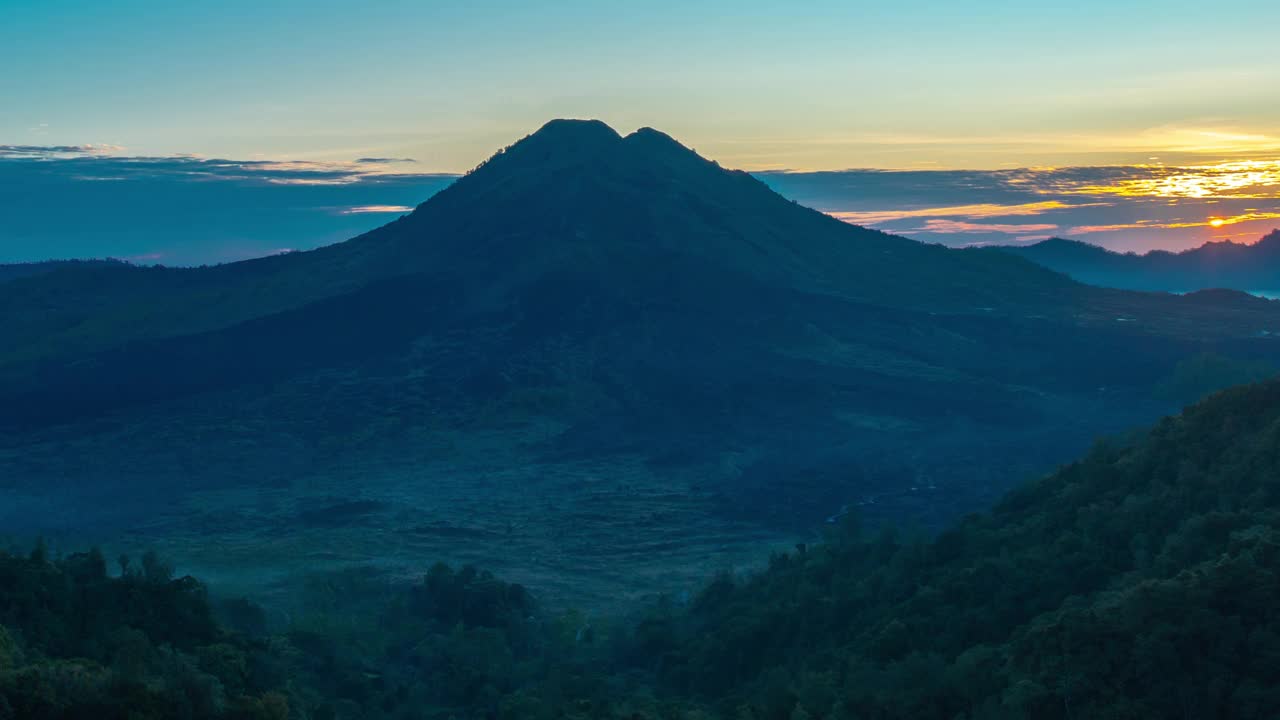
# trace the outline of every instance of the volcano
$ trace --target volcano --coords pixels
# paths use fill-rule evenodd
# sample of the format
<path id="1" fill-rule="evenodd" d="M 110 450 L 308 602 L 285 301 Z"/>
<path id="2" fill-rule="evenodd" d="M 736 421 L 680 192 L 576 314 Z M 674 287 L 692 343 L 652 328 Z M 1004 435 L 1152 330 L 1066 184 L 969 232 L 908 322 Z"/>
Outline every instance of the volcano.
<path id="1" fill-rule="evenodd" d="M 676 567 L 807 529 L 854 506 L 872 517 L 934 525 L 984 505 L 1014 482 L 1075 455 L 1098 435 L 1150 421 L 1203 391 L 1271 372 L 1280 354 L 1269 333 L 1280 329 L 1280 308 L 1237 292 L 1181 297 L 1094 288 L 1007 253 L 947 249 L 851 225 L 786 200 L 747 173 L 720 168 L 661 132 L 646 128 L 624 136 L 598 121 L 556 120 L 497 154 L 404 217 L 347 242 L 311 251 L 201 269 L 79 263 L 0 283 L 0 490 L 9 494 L 0 522 L 50 533 L 143 523 L 150 539 L 188 537 L 197 526 L 222 539 L 292 527 L 335 534 L 357 557 L 383 557 L 385 537 L 406 538 L 405 562 L 462 554 L 519 578 L 530 568 L 598 583 L 649 557 Z M 542 541 L 567 534 L 582 544 L 556 542 L 556 558 L 537 553 Z M 511 543 L 541 559 L 518 562 Z"/>

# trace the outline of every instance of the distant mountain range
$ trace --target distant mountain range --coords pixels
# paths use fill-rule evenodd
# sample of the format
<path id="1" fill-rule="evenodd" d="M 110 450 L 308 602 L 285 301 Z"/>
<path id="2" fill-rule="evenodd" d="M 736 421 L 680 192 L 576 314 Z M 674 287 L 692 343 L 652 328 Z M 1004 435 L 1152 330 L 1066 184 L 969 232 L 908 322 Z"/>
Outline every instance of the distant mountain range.
<path id="1" fill-rule="evenodd" d="M 493 157 L 402 218 L 350 241 L 318 250 L 208 268 L 178 269 L 102 264 L 64 266 L 0 285 L 0 526 L 35 531 L 83 531 L 113 523 L 166 539 L 203 532 L 188 548 L 212 548 L 205 564 L 233 563 L 235 570 L 299 561 L 280 529 L 338 533 L 342 562 L 413 563 L 461 554 L 514 578 L 558 576 L 574 594 L 593 581 L 604 598 L 644 586 L 645 573 L 618 571 L 663 556 L 662 578 L 760 541 L 760 533 L 793 532 L 857 504 L 869 518 L 913 519 L 931 527 L 985 504 L 1013 483 L 1071 457 L 1098 435 L 1150 421 L 1207 390 L 1268 375 L 1280 362 L 1280 305 L 1239 293 L 1141 294 L 1084 285 L 1009 253 L 946 249 L 850 225 L 786 200 L 745 172 L 725 170 L 652 128 L 621 136 L 601 122 L 556 120 Z M 235 557 L 226 547 L 256 548 Z"/>
<path id="2" fill-rule="evenodd" d="M 1280 293 L 1280 229 L 1253 243 L 1211 242 L 1197 248 L 1179 252 L 1157 250 L 1142 254 L 1113 252 L 1084 242 L 1055 238 L 1025 246 L 1000 246 L 1000 250 L 1022 257 L 1086 283 L 1099 286 L 1150 291 L 1185 292 L 1204 289 L 1225 288 L 1251 292 Z"/>

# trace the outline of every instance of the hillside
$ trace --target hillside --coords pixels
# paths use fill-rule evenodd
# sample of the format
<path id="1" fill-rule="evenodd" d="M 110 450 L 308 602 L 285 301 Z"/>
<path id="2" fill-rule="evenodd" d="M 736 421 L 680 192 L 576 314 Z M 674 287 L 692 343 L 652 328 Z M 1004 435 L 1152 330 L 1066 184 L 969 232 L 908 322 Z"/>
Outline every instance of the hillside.
<path id="1" fill-rule="evenodd" d="M 154 544 L 213 578 L 281 588 L 299 563 L 336 568 L 376 561 L 389 574 L 411 572 L 429 558 L 476 563 L 579 603 L 609 604 L 692 583 L 712 566 L 754 561 L 850 506 L 869 516 L 937 528 L 990 502 L 1011 485 L 1072 456 L 1097 436 L 1150 421 L 1209 390 L 1262 377 L 1280 365 L 1279 306 L 1234 292 L 1171 296 L 1096 289 L 1006 254 L 946 249 L 855 227 L 785 200 L 746 173 L 724 170 L 653 129 L 622 136 L 598 121 L 555 121 L 500 153 L 399 220 L 334 247 L 209 268 L 72 267 L 0 284 L 0 522 L 16 533 L 111 539 L 127 549 Z"/>
<path id="2" fill-rule="evenodd" d="M 1133 442 L 1103 441 L 1083 459 L 1011 493 L 990 512 L 973 516 L 933 540 L 911 541 L 888 531 L 863 535 L 854 522 L 832 533 L 824 545 L 775 558 L 766 572 L 742 579 L 723 576 L 694 601 L 691 611 L 642 641 L 661 643 L 656 670 L 670 687 L 700 694 L 726 708 L 752 707 L 756 718 L 794 718 L 797 706 L 811 717 L 996 718 L 1139 717 L 1273 717 L 1280 709 L 1271 657 L 1278 627 L 1270 609 L 1280 594 L 1280 469 L 1275 449 L 1280 441 L 1280 381 L 1229 390 L 1160 423 Z"/>
<path id="3" fill-rule="evenodd" d="M 765 570 L 743 574 L 723 572 L 692 597 L 662 599 L 626 618 L 554 612 L 538 599 L 540 593 L 475 570 L 437 565 L 413 580 L 393 585 L 365 571 L 313 579 L 297 599 L 294 618 L 281 626 L 246 599 L 212 601 L 194 578 L 172 579 L 171 569 L 152 554 L 111 573 L 97 550 L 53 560 L 42 545 L 25 557 L 0 552 L 0 713 L 36 720 L 58 717 L 325 718 L 693 718 L 951 720 L 1190 717 L 1212 719 L 1275 717 L 1280 709 L 1273 659 L 1280 650 L 1280 480 L 1280 380 L 1227 390 L 1127 441 L 1103 441 L 1081 460 L 1012 492 L 995 507 L 931 538 L 906 538 L 889 527 L 867 530 L 852 513 L 832 524 L 823 541 L 774 556 Z"/>
<path id="4" fill-rule="evenodd" d="M 1280 231 L 1274 231 L 1255 243 L 1211 242 L 1199 247 L 1179 252 L 1157 250 L 1142 254 L 1112 252 L 1100 247 L 1073 240 L 1052 239 L 1025 246 L 1000 246 L 999 250 L 1022 257 L 1091 285 L 1146 291 L 1181 292 L 1219 288 L 1268 293 L 1280 288 Z"/>

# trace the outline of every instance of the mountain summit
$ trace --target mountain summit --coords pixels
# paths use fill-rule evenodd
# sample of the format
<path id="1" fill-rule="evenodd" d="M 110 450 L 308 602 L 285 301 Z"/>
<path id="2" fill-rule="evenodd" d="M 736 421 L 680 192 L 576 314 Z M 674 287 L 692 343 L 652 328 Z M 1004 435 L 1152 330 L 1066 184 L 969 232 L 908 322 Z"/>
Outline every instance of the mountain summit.
<path id="1" fill-rule="evenodd" d="M 569 271 L 629 281 L 646 268 L 676 277 L 685 270 L 729 272 L 755 283 L 892 305 L 966 312 L 980 306 L 1004 312 L 1014 306 L 1052 313 L 1061 304 L 1049 296 L 1075 294 L 1074 284 L 1057 275 L 1009 258 L 953 251 L 850 225 L 786 200 L 748 173 L 723 169 L 655 129 L 644 128 L 624 137 L 599 121 L 555 120 L 494 156 L 397 222 L 331 252 L 350 252 L 372 261 L 365 245 L 384 244 L 389 267 L 438 270 L 448 267 L 481 275 L 475 284 L 491 284 L 554 262 Z M 693 270 L 694 261 L 707 267 Z"/>

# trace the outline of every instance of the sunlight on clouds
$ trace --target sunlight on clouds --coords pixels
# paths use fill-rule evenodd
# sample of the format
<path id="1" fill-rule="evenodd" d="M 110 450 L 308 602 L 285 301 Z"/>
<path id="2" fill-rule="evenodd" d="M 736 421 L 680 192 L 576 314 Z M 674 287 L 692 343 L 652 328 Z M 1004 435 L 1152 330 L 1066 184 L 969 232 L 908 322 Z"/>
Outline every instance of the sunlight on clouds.
<path id="1" fill-rule="evenodd" d="M 1106 224 L 1084 225 L 1072 227 L 1066 230 L 1068 235 L 1073 235 L 1114 232 L 1129 230 L 1151 230 L 1183 228 L 1203 225 L 1206 223 L 1166 223 L 1155 220 L 1140 220 L 1135 222 Z"/>
<path id="2" fill-rule="evenodd" d="M 1254 221 L 1280 219 L 1280 212 L 1273 212 L 1269 211 L 1263 212 L 1257 211 L 1253 211 L 1238 215 L 1223 217 L 1215 217 L 1210 219 L 1208 224 L 1213 227 L 1219 227 Z"/>
<path id="3" fill-rule="evenodd" d="M 1037 215 L 1047 211 L 1065 209 L 1076 207 L 1060 201 L 1046 201 L 1013 205 L 1004 205 L 988 203 L 938 207 L 874 211 L 832 211 L 827 214 L 846 222 L 862 225 L 876 225 L 899 220 L 914 218 L 946 217 L 987 218 Z"/>
<path id="4" fill-rule="evenodd" d="M 1130 197 L 1207 199 L 1212 198 L 1263 199 L 1280 198 L 1280 160 L 1248 160 L 1182 167 L 1138 166 L 1137 170 L 1146 171 L 1143 176 L 1126 178 L 1111 184 L 1092 184 L 1060 189 L 1060 192 L 1083 195 L 1111 195 Z"/>
<path id="5" fill-rule="evenodd" d="M 924 227 L 906 232 L 946 233 L 952 234 L 991 233 L 1002 233 L 1020 236 L 1026 234 L 1052 232 L 1058 230 L 1059 225 L 1051 224 L 1018 224 L 982 223 L 945 219 L 927 219 Z"/>
<path id="6" fill-rule="evenodd" d="M 358 214 L 389 213 L 406 213 L 413 210 L 411 206 L 397 205 L 367 205 L 363 206 L 355 206 L 341 210 L 341 214 L 347 215 Z"/>
<path id="7" fill-rule="evenodd" d="M 1216 228 L 1250 222 L 1280 219 L 1280 212 L 1262 211 L 1252 211 L 1237 215 L 1222 217 L 1214 217 L 1201 221 L 1186 221 L 1176 220 L 1164 222 L 1156 220 L 1141 220 L 1129 223 L 1085 225 L 1069 228 L 1068 233 L 1073 235 L 1130 230 L 1141 230 L 1180 229 L 1202 227 Z"/>
<path id="8" fill-rule="evenodd" d="M 1160 165 L 1154 156 L 1148 165 L 1037 167 L 980 171 L 902 171 L 858 170 L 824 173 L 769 173 L 764 179 L 779 191 L 846 222 L 954 245 L 1024 242 L 1048 236 L 1090 236 L 1093 241 L 1121 250 L 1180 249 L 1234 236 L 1257 239 L 1280 224 L 1280 160 L 1260 159 L 1179 166 Z"/>
<path id="9" fill-rule="evenodd" d="M 1263 133 L 1238 131 L 1229 129 L 1193 128 L 1172 126 L 1151 129 L 1140 134 L 1135 144 L 1155 151 L 1226 156 L 1267 153 L 1280 149 L 1280 139 Z"/>

